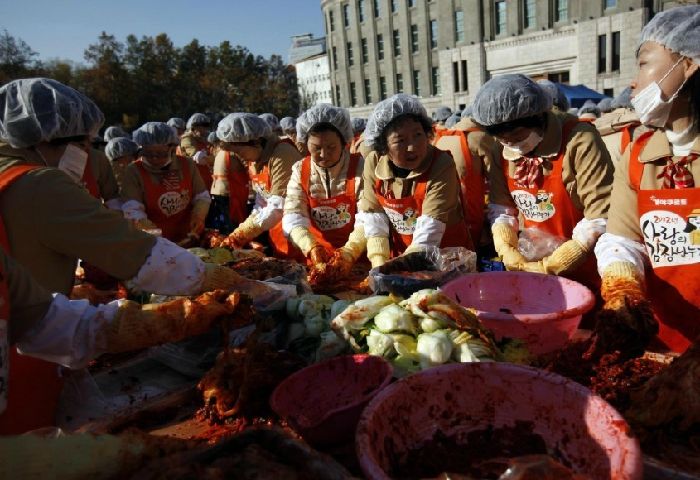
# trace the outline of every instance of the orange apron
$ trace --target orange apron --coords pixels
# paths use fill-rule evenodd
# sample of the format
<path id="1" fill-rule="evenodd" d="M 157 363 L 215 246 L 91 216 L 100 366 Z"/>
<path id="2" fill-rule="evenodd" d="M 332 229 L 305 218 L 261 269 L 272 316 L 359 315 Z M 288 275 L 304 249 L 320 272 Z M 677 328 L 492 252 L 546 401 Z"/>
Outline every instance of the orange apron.
<path id="1" fill-rule="evenodd" d="M 102 200 L 101 193 L 92 168 L 92 162 L 90 157 L 88 157 L 81 181 L 84 188 L 89 192 L 91 196 L 101 201 Z"/>
<path id="2" fill-rule="evenodd" d="M 8 383 L 4 387 L 7 395 L 7 405 L 4 412 L 0 411 L 0 435 L 18 434 L 43 427 L 55 425 L 55 417 L 58 401 L 63 385 L 63 381 L 57 364 L 19 354 L 14 344 L 9 347 L 9 368 Z M 39 167 L 31 165 L 20 165 L 5 170 L 0 176 L 0 193 L 25 173 Z M 5 301 L 0 306 L 0 318 L 11 322 L 9 298 L 3 274 L 0 283 L 0 294 Z M 4 226 L 4 222 L 0 221 L 0 242 L 6 253 L 10 255 L 9 244 Z M 7 359 L 0 357 L 0 364 Z M 0 385 L 0 394 L 2 394 L 3 385 Z M 9 339 L 9 322 L 7 327 Z"/>
<path id="3" fill-rule="evenodd" d="M 700 333 L 700 221 L 694 210 L 700 209 L 700 188 L 640 190 L 644 164 L 639 161 L 639 156 L 653 132 L 645 132 L 633 143 L 629 166 L 630 185 L 637 191 L 637 207 L 643 239 L 653 270 L 647 276 L 647 294 L 652 304 L 655 316 L 659 323 L 658 337 L 665 346 L 676 352 L 682 353 Z"/>
<path id="4" fill-rule="evenodd" d="M 205 184 L 207 191 L 210 191 L 213 183 L 213 179 L 212 172 L 208 165 L 202 165 L 198 163 L 194 163 L 201 176 Z"/>
<path id="5" fill-rule="evenodd" d="M 143 180 L 146 213 L 147 217 L 161 229 L 163 237 L 174 242 L 178 242 L 186 237 L 189 232 L 189 221 L 192 208 L 191 203 L 193 196 L 193 183 L 192 176 L 185 158 L 179 156 L 180 170 L 171 170 L 167 171 L 159 181 L 154 181 L 140 159 L 134 162 Z M 182 179 L 180 179 L 180 171 L 182 172 Z"/>
<path id="6" fill-rule="evenodd" d="M 245 170 L 232 170 L 231 153 L 225 150 L 225 168 L 227 173 L 227 177 L 229 192 L 229 217 L 231 221 L 240 224 L 247 218 L 247 202 L 250 189 L 248 175 Z"/>
<path id="7" fill-rule="evenodd" d="M 625 125 L 621 131 L 621 137 L 620 152 L 624 153 L 628 146 L 632 141 L 633 135 L 633 131 L 641 124 L 636 122 Z"/>
<path id="8" fill-rule="evenodd" d="M 448 136 L 458 136 L 460 139 L 461 150 L 465 164 L 464 173 L 460 178 L 461 198 L 463 213 L 472 245 L 468 248 L 473 251 L 477 247 L 481 237 L 485 216 L 485 184 L 483 176 L 476 173 L 473 164 L 473 156 L 469 147 L 467 135 L 472 132 L 478 132 L 479 128 L 470 128 L 466 130 L 441 130 L 436 137 L 435 145 L 440 138 Z"/>
<path id="9" fill-rule="evenodd" d="M 392 257 L 400 256 L 411 244 L 417 220 L 422 214 L 422 204 L 425 198 L 427 185 L 434 160 L 443 152 L 434 148 L 432 163 L 425 172 L 415 180 L 415 186 L 413 195 L 399 199 L 395 199 L 390 185 L 386 187 L 386 192 L 382 193 L 384 181 L 375 179 L 374 191 L 377 199 L 387 215 L 392 226 L 390 237 Z M 441 241 L 440 247 L 464 247 L 469 248 L 470 242 L 465 220 L 461 218 L 461 221 L 447 227 Z"/>
<path id="10" fill-rule="evenodd" d="M 302 252 L 287 239 L 283 231 L 281 220 L 269 230 L 269 237 L 274 256 L 278 258 L 285 258 L 305 262 L 306 259 Z M 260 173 L 254 173 L 252 165 L 248 165 L 248 172 L 252 187 L 256 194 L 266 198 L 270 195 L 271 185 L 271 178 L 269 165 L 267 162 Z"/>
<path id="11" fill-rule="evenodd" d="M 323 247 L 329 250 L 340 248 L 345 244 L 353 230 L 356 211 L 357 200 L 355 190 L 355 174 L 359 160 L 359 154 L 354 154 L 350 156 L 345 185 L 345 191 L 341 194 L 327 199 L 311 197 L 310 192 L 311 160 L 310 156 L 303 158 L 301 166 L 301 186 L 307 198 L 310 211 L 310 231 Z"/>
<path id="12" fill-rule="evenodd" d="M 571 239 L 574 228 L 578 222 L 584 218 L 583 211 L 576 208 L 567 192 L 562 179 L 562 171 L 567 142 L 573 129 L 579 120 L 571 120 L 563 125 L 561 147 L 556 159 L 552 161 L 552 169 L 549 175 L 544 176 L 541 185 L 529 188 L 516 184 L 514 179 L 509 175 L 508 160 L 503 159 L 503 167 L 507 180 L 509 190 L 518 209 L 524 217 L 524 228 L 536 228 L 555 236 Z M 597 270 L 596 260 L 594 254 L 589 254 L 585 262 L 576 271 L 564 276 L 583 283 L 594 291 L 598 291 L 600 286 L 600 279 Z"/>

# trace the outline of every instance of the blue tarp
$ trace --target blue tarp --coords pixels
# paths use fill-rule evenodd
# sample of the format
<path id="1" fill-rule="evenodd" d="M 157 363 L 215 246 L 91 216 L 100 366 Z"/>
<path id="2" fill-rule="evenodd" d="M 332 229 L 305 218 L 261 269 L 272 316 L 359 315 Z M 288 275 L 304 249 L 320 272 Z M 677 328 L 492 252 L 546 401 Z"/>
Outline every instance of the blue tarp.
<path id="1" fill-rule="evenodd" d="M 588 100 L 592 100 L 597 104 L 602 99 L 607 97 L 581 84 L 577 85 L 567 85 L 559 83 L 556 83 L 557 87 L 562 91 L 569 101 L 571 107 L 579 108 Z"/>

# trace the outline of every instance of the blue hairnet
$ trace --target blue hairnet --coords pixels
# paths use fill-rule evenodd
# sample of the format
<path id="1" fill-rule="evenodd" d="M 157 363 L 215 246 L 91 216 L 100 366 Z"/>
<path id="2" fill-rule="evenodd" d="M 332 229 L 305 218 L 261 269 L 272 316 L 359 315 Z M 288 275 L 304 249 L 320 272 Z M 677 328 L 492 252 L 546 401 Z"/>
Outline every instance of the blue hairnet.
<path id="1" fill-rule="evenodd" d="M 451 128 L 461 120 L 461 116 L 458 114 L 452 114 L 445 122 L 445 127 L 449 129 Z"/>
<path id="2" fill-rule="evenodd" d="M 350 142 L 354 135 L 349 113 L 347 109 L 336 107 L 330 104 L 319 104 L 309 109 L 298 117 L 296 124 L 297 128 L 297 141 L 304 144 L 308 139 L 308 131 L 315 125 L 321 123 L 330 123 L 338 130 L 343 137 L 345 143 Z"/>
<path id="3" fill-rule="evenodd" d="M 110 126 L 105 130 L 103 138 L 105 143 L 115 138 L 126 137 L 130 135 L 121 128 L 117 126 Z"/>
<path id="4" fill-rule="evenodd" d="M 560 111 L 565 112 L 570 108 L 570 104 L 568 100 L 563 91 L 559 88 L 557 84 L 549 80 L 544 79 L 536 81 L 539 85 L 551 98 L 553 105 L 557 107 Z"/>
<path id="5" fill-rule="evenodd" d="M 606 113 L 612 110 L 612 98 L 606 97 L 599 101 L 597 105 L 601 113 Z"/>
<path id="6" fill-rule="evenodd" d="M 25 148 L 59 138 L 82 136 L 94 137 L 104 121 L 103 113 L 92 100 L 80 92 L 55 80 L 46 78 L 32 78 L 11 81 L 0 88 L 0 139 L 17 148 Z"/>
<path id="7" fill-rule="evenodd" d="M 189 130 L 193 127 L 199 126 L 203 126 L 210 127 L 211 122 L 208 116 L 202 113 L 194 113 L 188 120 L 185 128 Z"/>
<path id="8" fill-rule="evenodd" d="M 382 134 L 385 128 L 396 118 L 402 115 L 411 114 L 423 117 L 429 120 L 425 109 L 418 98 L 412 95 L 400 93 L 392 96 L 378 103 L 368 118 L 364 133 L 364 143 L 370 147 L 374 147 L 376 141 Z"/>
<path id="9" fill-rule="evenodd" d="M 117 137 L 109 140 L 105 148 L 105 154 L 110 161 L 113 161 L 121 157 L 128 155 L 135 155 L 139 149 L 139 146 L 132 139 L 125 137 Z"/>
<path id="10" fill-rule="evenodd" d="M 631 87 L 627 87 L 619 94 L 613 99 L 611 105 L 612 109 L 623 108 L 632 109 L 631 98 Z"/>
<path id="11" fill-rule="evenodd" d="M 473 108 L 472 105 L 467 105 L 461 113 L 460 116 L 462 119 L 467 118 L 471 118 L 473 112 Z"/>
<path id="12" fill-rule="evenodd" d="M 441 122 L 445 122 L 453 113 L 451 109 L 449 107 L 445 106 L 440 106 L 435 112 L 434 117 L 436 121 Z"/>
<path id="13" fill-rule="evenodd" d="M 276 132 L 280 131 L 280 127 L 278 118 L 273 114 L 271 113 L 264 113 L 258 116 L 263 119 L 269 126 L 272 132 Z"/>
<path id="14" fill-rule="evenodd" d="M 364 118 L 356 117 L 351 119 L 352 127 L 354 135 L 355 134 L 360 134 L 365 129 L 367 122 L 368 121 Z"/>
<path id="15" fill-rule="evenodd" d="M 165 123 L 161 122 L 147 122 L 132 133 L 133 141 L 137 143 L 140 147 L 159 145 L 178 145 L 180 142 L 176 130 Z"/>
<path id="16" fill-rule="evenodd" d="M 219 141 L 215 131 L 213 131 L 209 133 L 207 137 L 207 142 L 212 145 L 217 143 Z"/>
<path id="17" fill-rule="evenodd" d="M 485 83 L 476 94 L 472 107 L 472 117 L 479 125 L 488 126 L 500 124 L 528 117 L 549 111 L 552 105 L 551 97 L 539 85 L 529 78 L 521 74 L 505 74 L 493 78 Z"/>
<path id="18" fill-rule="evenodd" d="M 579 116 L 587 113 L 596 115 L 598 118 L 600 115 L 600 110 L 598 106 L 591 100 L 586 100 L 586 102 L 579 108 L 578 112 Z"/>
<path id="19" fill-rule="evenodd" d="M 292 133 L 296 133 L 296 118 L 287 116 L 281 119 L 279 123 L 280 127 L 285 134 Z"/>
<path id="20" fill-rule="evenodd" d="M 700 5 L 688 5 L 670 9 L 659 13 L 643 28 L 640 39 L 639 46 L 649 40 L 660 44 L 672 51 L 692 59 L 694 63 L 700 64 Z"/>
<path id="21" fill-rule="evenodd" d="M 230 114 L 223 118 L 219 123 L 216 132 L 217 136 L 221 141 L 228 142 L 246 142 L 264 137 L 270 136 L 272 132 L 268 124 L 263 119 L 256 115 L 249 113 L 239 113 Z"/>
<path id="22" fill-rule="evenodd" d="M 185 121 L 181 118 L 176 117 L 172 117 L 166 122 L 168 126 L 170 126 L 177 129 L 185 130 L 187 127 Z"/>

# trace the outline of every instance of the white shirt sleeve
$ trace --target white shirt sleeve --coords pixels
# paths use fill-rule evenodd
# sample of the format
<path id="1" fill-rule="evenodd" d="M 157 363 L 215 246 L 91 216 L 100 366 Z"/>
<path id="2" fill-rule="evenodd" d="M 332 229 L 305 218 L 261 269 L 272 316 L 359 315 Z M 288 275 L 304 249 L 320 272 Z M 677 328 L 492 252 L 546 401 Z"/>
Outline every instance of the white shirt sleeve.
<path id="1" fill-rule="evenodd" d="M 108 200 L 104 203 L 109 209 L 114 210 L 120 212 L 122 212 L 122 203 L 120 199 L 118 198 L 115 198 Z"/>
<path id="2" fill-rule="evenodd" d="M 129 220 L 142 220 L 147 218 L 144 204 L 135 200 L 129 200 L 124 202 L 121 208 L 125 218 Z"/>
<path id="3" fill-rule="evenodd" d="M 519 230 L 518 213 L 518 209 L 497 204 L 489 203 L 487 207 L 487 217 L 491 225 L 498 223 L 503 223 L 508 225 L 517 232 Z"/>
<path id="4" fill-rule="evenodd" d="M 290 232 L 295 228 L 300 226 L 306 228 L 310 227 L 310 222 L 309 218 L 305 216 L 295 212 L 293 213 L 285 213 L 282 218 L 282 224 L 283 230 L 286 236 L 289 236 Z"/>
<path id="5" fill-rule="evenodd" d="M 387 215 L 383 213 L 357 212 L 356 219 L 360 221 L 364 225 L 365 231 L 365 235 L 367 238 L 376 237 L 389 237 L 390 233 L 390 224 Z"/>
<path id="6" fill-rule="evenodd" d="M 594 219 L 588 219 L 584 218 L 579 221 L 572 231 L 572 238 L 582 244 L 587 251 L 591 251 L 601 235 L 605 233 L 607 222 L 607 220 L 602 218 Z"/>
<path id="7" fill-rule="evenodd" d="M 282 220 L 284 204 L 284 197 L 276 195 L 272 195 L 266 199 L 266 205 L 255 213 L 254 222 L 261 228 L 266 231 L 270 229 Z"/>
<path id="8" fill-rule="evenodd" d="M 648 256 L 644 246 L 640 243 L 627 238 L 609 233 L 605 233 L 598 239 L 594 250 L 597 260 L 598 271 L 601 276 L 605 270 L 611 263 L 622 261 L 632 263 L 636 268 L 642 280 L 644 278 L 645 268 L 648 263 Z"/>
<path id="9" fill-rule="evenodd" d="M 211 196 L 209 191 L 205 189 L 201 192 L 195 195 L 192 200 L 192 204 L 196 203 L 194 202 L 202 201 L 208 204 L 211 203 Z"/>
<path id="10" fill-rule="evenodd" d="M 417 218 L 415 229 L 412 238 L 411 247 L 419 247 L 423 248 L 431 246 L 439 247 L 446 229 L 446 224 L 438 220 L 426 215 L 422 215 Z"/>

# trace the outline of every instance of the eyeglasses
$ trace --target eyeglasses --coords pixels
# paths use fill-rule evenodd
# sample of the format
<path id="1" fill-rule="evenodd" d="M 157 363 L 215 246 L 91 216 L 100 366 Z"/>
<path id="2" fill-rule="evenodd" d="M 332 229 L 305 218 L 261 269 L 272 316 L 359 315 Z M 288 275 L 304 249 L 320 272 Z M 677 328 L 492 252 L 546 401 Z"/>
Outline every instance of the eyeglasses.
<path id="1" fill-rule="evenodd" d="M 138 155 L 138 156 L 146 158 L 159 159 L 167 158 L 171 156 L 173 150 L 172 149 L 167 151 L 161 152 L 146 152 L 143 150 L 139 150 Z"/>

